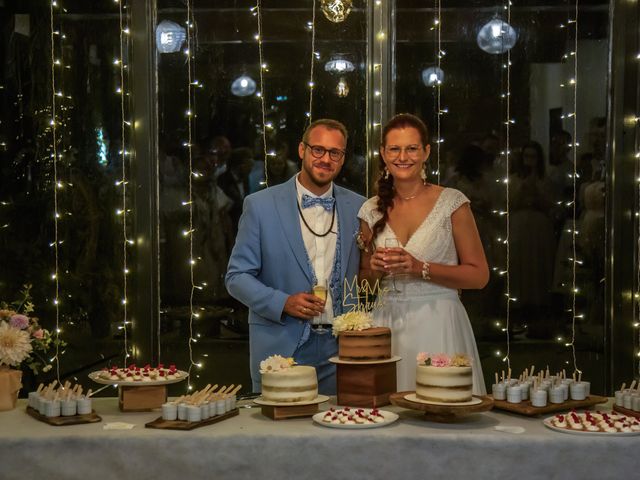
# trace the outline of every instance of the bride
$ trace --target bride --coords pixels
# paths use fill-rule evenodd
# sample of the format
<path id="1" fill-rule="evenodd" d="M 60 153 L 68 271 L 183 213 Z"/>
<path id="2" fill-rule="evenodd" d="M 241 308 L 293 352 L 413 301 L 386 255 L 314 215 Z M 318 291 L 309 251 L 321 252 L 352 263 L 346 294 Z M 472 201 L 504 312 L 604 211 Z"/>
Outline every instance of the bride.
<path id="1" fill-rule="evenodd" d="M 392 327 L 393 353 L 402 357 L 398 367 L 398 391 L 413 390 L 415 386 L 415 359 L 419 352 L 442 353 L 465 353 L 473 358 L 473 394 L 486 394 L 480 361 L 471 324 L 458 295 L 458 289 L 479 289 L 485 286 L 489 277 L 487 262 L 468 200 L 460 191 L 428 183 L 426 174 L 430 150 L 427 126 L 418 118 L 409 114 L 399 114 L 392 118 L 383 129 L 380 162 L 381 175 L 377 183 L 378 195 L 364 203 L 358 215 L 361 220 L 361 255 L 360 276 L 372 284 L 380 278 L 385 293 L 380 306 L 373 312 L 377 324 Z"/>

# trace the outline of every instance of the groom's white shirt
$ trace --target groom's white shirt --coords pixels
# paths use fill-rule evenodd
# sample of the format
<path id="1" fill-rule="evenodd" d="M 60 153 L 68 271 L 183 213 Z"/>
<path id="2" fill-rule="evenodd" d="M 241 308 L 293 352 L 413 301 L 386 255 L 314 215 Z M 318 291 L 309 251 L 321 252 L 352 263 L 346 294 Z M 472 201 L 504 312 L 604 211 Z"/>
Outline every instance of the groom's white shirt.
<path id="1" fill-rule="evenodd" d="M 303 241 L 318 283 L 324 283 L 331 279 L 338 234 L 338 215 L 337 207 L 335 212 L 336 218 L 329 234 L 323 237 L 315 236 L 306 226 L 300 217 L 300 225 Z M 308 225 L 317 233 L 325 233 L 331 225 L 333 212 L 325 210 L 321 205 L 315 205 L 301 210 Z M 306 189 L 298 180 L 299 173 L 296 177 L 297 200 L 299 205 L 302 205 L 302 197 L 304 193 L 311 197 L 330 198 L 333 194 L 333 182 L 326 193 L 319 196 Z M 322 323 L 333 323 L 333 299 L 328 291 Z"/>

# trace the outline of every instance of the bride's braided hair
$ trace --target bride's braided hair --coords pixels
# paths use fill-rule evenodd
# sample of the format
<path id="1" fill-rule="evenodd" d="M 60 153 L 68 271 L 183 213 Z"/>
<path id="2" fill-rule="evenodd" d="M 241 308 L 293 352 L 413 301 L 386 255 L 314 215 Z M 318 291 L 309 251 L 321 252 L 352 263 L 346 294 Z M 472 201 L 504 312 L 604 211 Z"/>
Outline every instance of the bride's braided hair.
<path id="1" fill-rule="evenodd" d="M 394 178 L 390 174 L 385 179 L 385 165 L 382 155 L 382 151 L 386 144 L 386 137 L 391 130 L 397 129 L 414 128 L 419 132 L 423 146 L 426 147 L 429 143 L 429 132 L 427 127 L 423 121 L 415 115 L 405 113 L 394 115 L 384 127 L 382 131 L 382 144 L 380 148 L 379 165 L 378 165 L 380 174 L 377 183 L 377 194 L 378 196 L 377 209 L 383 216 L 372 226 L 372 237 L 369 243 L 373 247 L 376 238 L 383 230 L 388 220 L 388 212 L 389 208 L 393 207 L 394 189 Z M 425 162 L 425 170 L 428 162 Z"/>

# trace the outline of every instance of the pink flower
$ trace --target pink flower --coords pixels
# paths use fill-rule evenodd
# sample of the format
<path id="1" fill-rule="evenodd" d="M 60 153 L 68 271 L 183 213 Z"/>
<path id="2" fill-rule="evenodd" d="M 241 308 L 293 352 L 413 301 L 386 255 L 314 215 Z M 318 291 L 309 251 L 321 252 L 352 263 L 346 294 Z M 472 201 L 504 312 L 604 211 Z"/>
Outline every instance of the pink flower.
<path id="1" fill-rule="evenodd" d="M 416 359 L 419 364 L 425 363 L 428 358 L 429 358 L 429 354 L 426 352 L 419 352 Z"/>
<path id="2" fill-rule="evenodd" d="M 43 339 L 44 335 L 44 330 L 42 329 L 38 329 L 32 333 L 32 336 L 37 339 Z"/>
<path id="3" fill-rule="evenodd" d="M 448 355 L 444 354 L 439 354 L 431 356 L 431 365 L 437 367 L 446 367 L 450 365 L 450 359 Z"/>
<path id="4" fill-rule="evenodd" d="M 11 326 L 20 330 L 22 330 L 26 329 L 29 325 L 29 319 L 27 316 L 20 314 L 16 314 L 12 316 L 11 315 L 10 322 Z"/>

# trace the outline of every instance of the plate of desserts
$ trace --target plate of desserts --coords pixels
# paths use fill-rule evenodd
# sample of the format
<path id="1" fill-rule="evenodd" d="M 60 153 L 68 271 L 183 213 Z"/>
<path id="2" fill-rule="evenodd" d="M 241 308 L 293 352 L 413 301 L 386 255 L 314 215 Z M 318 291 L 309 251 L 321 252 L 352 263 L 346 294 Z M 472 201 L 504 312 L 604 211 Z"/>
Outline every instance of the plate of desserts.
<path id="1" fill-rule="evenodd" d="M 353 429 L 374 428 L 386 426 L 394 422 L 399 418 L 398 414 L 388 411 L 376 409 L 345 407 L 340 408 L 332 408 L 327 411 L 317 413 L 312 417 L 313 421 L 323 426 L 331 428 Z"/>
<path id="2" fill-rule="evenodd" d="M 165 385 L 179 382 L 184 380 L 188 377 L 188 373 L 178 369 L 172 363 L 167 369 L 162 363 L 155 367 L 148 365 L 141 367 L 132 364 L 127 367 L 120 368 L 116 367 L 111 367 L 90 373 L 89 378 L 95 382 L 100 384 L 111 385 L 144 386 Z"/>
<path id="3" fill-rule="evenodd" d="M 614 412 L 604 412 L 598 411 L 594 412 L 587 411 L 583 412 L 571 412 L 564 414 L 560 414 L 544 419 L 543 424 L 550 429 L 564 433 L 583 435 L 616 436 L 625 436 L 640 435 L 640 422 L 638 419 Z"/>

